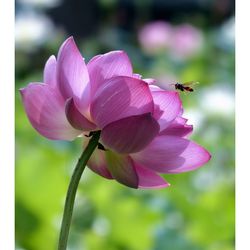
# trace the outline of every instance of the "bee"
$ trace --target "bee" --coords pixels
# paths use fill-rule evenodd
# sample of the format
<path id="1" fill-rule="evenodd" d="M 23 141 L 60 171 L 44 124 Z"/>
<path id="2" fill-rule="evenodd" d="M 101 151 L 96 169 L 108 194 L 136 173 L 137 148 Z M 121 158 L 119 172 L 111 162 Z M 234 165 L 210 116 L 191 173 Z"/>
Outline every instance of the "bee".
<path id="1" fill-rule="evenodd" d="M 186 82 L 182 84 L 177 82 L 178 83 L 174 84 L 176 90 L 179 90 L 183 92 L 192 92 L 194 91 L 193 86 L 199 83 L 194 81 L 188 81 L 190 82 Z"/>

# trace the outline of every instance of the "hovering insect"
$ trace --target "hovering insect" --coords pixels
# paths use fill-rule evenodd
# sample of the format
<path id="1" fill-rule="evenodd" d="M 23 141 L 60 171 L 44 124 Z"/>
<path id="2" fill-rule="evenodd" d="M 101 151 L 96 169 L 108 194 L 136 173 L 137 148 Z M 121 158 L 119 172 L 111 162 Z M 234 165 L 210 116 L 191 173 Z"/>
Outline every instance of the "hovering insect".
<path id="1" fill-rule="evenodd" d="M 191 81 L 183 83 L 182 84 L 177 82 L 178 83 L 174 84 L 176 90 L 179 90 L 183 92 L 192 92 L 194 91 L 193 87 L 194 85 L 199 84 L 199 82 Z"/>

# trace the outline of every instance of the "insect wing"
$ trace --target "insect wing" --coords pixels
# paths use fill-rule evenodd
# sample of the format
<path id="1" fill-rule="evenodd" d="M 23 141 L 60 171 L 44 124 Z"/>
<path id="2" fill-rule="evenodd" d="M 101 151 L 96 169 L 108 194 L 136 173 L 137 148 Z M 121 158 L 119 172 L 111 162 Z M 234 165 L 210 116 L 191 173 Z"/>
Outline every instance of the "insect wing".
<path id="1" fill-rule="evenodd" d="M 199 84 L 199 82 L 195 81 L 187 81 L 189 82 L 185 82 L 184 81 L 183 86 L 193 86 Z"/>

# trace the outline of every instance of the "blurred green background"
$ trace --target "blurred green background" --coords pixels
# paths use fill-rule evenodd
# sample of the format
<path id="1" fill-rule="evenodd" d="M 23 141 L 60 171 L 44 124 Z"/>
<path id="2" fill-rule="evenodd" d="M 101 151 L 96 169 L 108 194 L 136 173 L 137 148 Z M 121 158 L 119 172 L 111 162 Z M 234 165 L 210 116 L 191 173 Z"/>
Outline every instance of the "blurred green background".
<path id="1" fill-rule="evenodd" d="M 65 196 L 71 174 L 82 149 L 82 138 L 71 142 L 51 141 L 42 137 L 31 127 L 23 108 L 18 90 L 32 81 L 42 81 L 42 71 L 47 58 L 52 54 L 56 55 L 60 45 L 68 36 L 73 35 L 83 55 L 87 61 L 95 55 L 117 49 L 125 50 L 131 58 L 135 72 L 141 74 L 145 78 L 156 78 L 163 88 L 172 83 L 194 80 L 201 82 L 192 94 L 181 94 L 184 107 L 184 117 L 189 118 L 189 124 L 194 124 L 194 131 L 191 138 L 208 149 L 213 157 L 208 164 L 193 172 L 163 176 L 171 183 L 171 187 L 159 190 L 132 190 L 112 181 L 104 179 L 87 169 L 84 173 L 78 191 L 68 246 L 69 250 L 228 250 L 234 249 L 235 198 L 234 171 L 234 2 L 229 0 L 218 1 L 180 0 L 171 1 L 155 0 L 135 1 L 123 0 L 75 1 L 45 0 L 17 0 L 16 6 L 16 167 L 16 250 L 51 250 L 56 249 Z"/>

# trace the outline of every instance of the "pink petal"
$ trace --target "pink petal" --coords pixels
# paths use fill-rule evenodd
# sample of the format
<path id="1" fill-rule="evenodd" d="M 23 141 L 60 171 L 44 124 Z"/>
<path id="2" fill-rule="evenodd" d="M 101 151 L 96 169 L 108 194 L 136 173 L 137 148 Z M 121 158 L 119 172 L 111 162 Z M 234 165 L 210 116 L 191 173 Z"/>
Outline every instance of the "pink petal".
<path id="1" fill-rule="evenodd" d="M 162 89 L 158 86 L 156 85 L 153 85 L 153 82 L 152 84 L 148 83 L 149 85 L 150 90 L 151 92 L 156 91 L 166 91 Z M 144 79 L 143 79 L 144 81 L 146 80 Z"/>
<path id="2" fill-rule="evenodd" d="M 69 37 L 63 44 L 60 49 L 58 54 L 57 69 L 57 77 L 59 85 L 60 90 L 65 100 L 69 98 L 74 97 L 76 104 L 80 110 L 81 113 L 83 114 L 87 113 L 90 101 L 90 92 L 89 77 L 86 65 L 72 37 Z"/>
<path id="3" fill-rule="evenodd" d="M 188 119 L 185 118 L 180 116 L 177 116 L 175 120 L 174 119 L 173 123 L 182 124 L 180 125 L 185 125 L 187 123 Z M 182 108 L 179 115 L 182 115 L 183 114 L 183 110 Z"/>
<path id="4" fill-rule="evenodd" d="M 181 117 L 177 117 L 167 128 L 162 131 L 161 131 L 159 135 L 167 135 L 178 136 L 182 137 L 186 136 L 192 132 L 193 131 L 193 127 L 194 126 L 185 124 L 187 120 Z"/>
<path id="5" fill-rule="evenodd" d="M 103 85 L 105 81 L 106 80 L 116 76 L 132 76 L 133 74 L 132 66 L 128 56 L 127 55 L 124 51 L 113 51 L 102 55 L 98 55 L 93 58 L 89 62 L 87 65 L 89 73 L 91 84 L 91 91 L 92 95 L 94 95 L 99 87 Z"/>
<path id="6" fill-rule="evenodd" d="M 141 80 L 129 77 L 119 76 L 120 77 L 115 77 L 107 81 L 103 86 L 99 88 L 92 103 L 90 111 L 92 118 L 99 128 L 103 128 L 110 123 L 126 117 L 143 114 L 153 111 L 153 101 L 152 96 L 149 89 L 148 84 Z"/>
<path id="7" fill-rule="evenodd" d="M 125 118 L 119 120 L 111 123 L 104 127 L 101 133 L 101 139 L 105 146 L 119 153 L 127 153 L 125 154 L 137 152 L 141 150 L 150 143 L 153 139 L 159 132 L 159 126 L 156 120 L 152 116 L 150 112 L 145 114 L 136 116 L 132 116 Z"/>
<path id="8" fill-rule="evenodd" d="M 74 128 L 85 131 L 90 131 L 95 129 L 96 127 L 96 125 L 94 124 L 81 114 L 76 107 L 72 98 L 71 98 L 66 101 L 65 110 L 67 118 L 69 122 Z"/>
<path id="9" fill-rule="evenodd" d="M 107 166 L 113 177 L 114 178 L 120 183 L 132 188 L 138 188 L 138 178 L 137 174 L 133 165 L 133 162 L 131 158 L 125 155 L 120 155 L 108 150 L 108 151 L 105 152 L 108 164 Z"/>
<path id="10" fill-rule="evenodd" d="M 146 78 L 148 79 L 144 79 L 142 80 L 146 82 L 150 85 L 157 83 L 156 82 L 156 80 L 152 78 Z"/>
<path id="11" fill-rule="evenodd" d="M 165 91 L 153 91 L 152 94 L 154 102 L 154 112 L 153 116 L 158 122 L 160 126 L 160 131 L 164 130 L 177 116 L 179 113 L 181 109 L 182 104 L 178 94 L 177 92 Z"/>
<path id="12" fill-rule="evenodd" d="M 56 71 L 56 66 L 57 64 L 56 59 L 54 55 L 50 56 L 45 65 L 44 74 L 44 83 L 48 84 L 53 87 L 55 87 L 57 86 Z"/>
<path id="13" fill-rule="evenodd" d="M 179 117 L 181 117 L 183 115 L 184 111 L 184 110 L 185 109 L 181 108 L 179 113 L 178 116 Z M 188 119 L 182 118 L 186 120 Z"/>
<path id="14" fill-rule="evenodd" d="M 110 172 L 107 168 L 107 164 L 105 155 L 105 151 L 97 149 L 96 149 L 93 154 L 92 154 L 90 159 L 87 164 L 88 167 L 93 171 L 103 177 L 109 179 L 113 179 L 113 178 Z"/>
<path id="15" fill-rule="evenodd" d="M 73 140 L 77 136 L 81 134 L 82 132 L 73 128 L 68 122 L 65 114 L 65 110 L 64 101 L 60 94 L 54 89 L 48 85 L 39 83 L 35 84 L 31 83 L 27 87 L 20 90 L 25 109 L 29 119 L 34 128 L 41 134 L 46 137 L 53 140 Z"/>
<path id="16" fill-rule="evenodd" d="M 174 136 L 164 136 L 157 136 L 146 148 L 139 152 L 131 155 L 134 160 L 144 166 L 161 173 L 178 173 L 183 172 L 190 171 L 199 167 L 203 165 L 208 162 L 211 157 L 209 153 L 204 148 L 193 142 L 183 138 Z"/>
<path id="17" fill-rule="evenodd" d="M 149 85 L 157 83 L 156 82 L 156 80 L 152 78 L 150 78 L 142 79 L 142 76 L 140 74 L 134 73 L 133 76 L 133 78 L 141 79 L 149 84 Z"/>
<path id="18" fill-rule="evenodd" d="M 158 175 L 156 172 L 142 166 L 135 162 L 134 161 L 134 166 L 136 170 L 138 177 L 139 182 L 138 187 L 141 188 L 148 189 L 152 189 L 168 187 L 171 185 L 165 181 L 165 179 Z"/>

